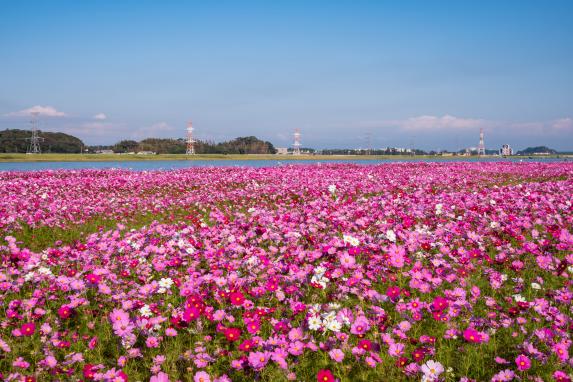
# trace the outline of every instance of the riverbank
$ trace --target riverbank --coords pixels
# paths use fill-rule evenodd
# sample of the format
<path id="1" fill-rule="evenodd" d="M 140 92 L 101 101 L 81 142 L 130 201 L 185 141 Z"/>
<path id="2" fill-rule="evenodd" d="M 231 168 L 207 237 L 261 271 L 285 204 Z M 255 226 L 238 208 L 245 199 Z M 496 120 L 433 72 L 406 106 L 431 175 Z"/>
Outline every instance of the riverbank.
<path id="1" fill-rule="evenodd" d="M 287 161 L 308 160 L 417 160 L 422 159 L 426 160 L 431 159 L 440 160 L 459 160 L 478 159 L 478 157 L 450 156 L 416 155 L 418 156 L 404 155 L 302 155 L 298 156 L 286 155 L 248 154 L 199 154 L 195 155 L 175 154 L 142 155 L 132 154 L 36 154 L 32 155 L 24 154 L 0 154 L 0 162 L 112 162 L 135 161 L 169 161 L 178 160 L 182 161 L 189 160 L 271 160 Z M 551 156 L 535 157 L 536 159 L 551 158 L 573 158 L 573 155 L 555 155 Z M 486 159 L 501 158 L 497 156 L 485 156 L 480 158 Z"/>

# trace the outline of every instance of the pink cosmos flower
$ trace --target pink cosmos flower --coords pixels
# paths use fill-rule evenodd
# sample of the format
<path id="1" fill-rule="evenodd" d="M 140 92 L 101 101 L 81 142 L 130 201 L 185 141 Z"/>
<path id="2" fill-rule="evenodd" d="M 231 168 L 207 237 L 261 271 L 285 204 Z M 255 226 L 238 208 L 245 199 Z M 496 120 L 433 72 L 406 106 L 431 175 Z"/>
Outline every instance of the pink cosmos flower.
<path id="1" fill-rule="evenodd" d="M 157 337 L 151 336 L 147 338 L 146 342 L 146 346 L 149 348 L 155 348 L 159 347 L 160 341 Z"/>
<path id="2" fill-rule="evenodd" d="M 507 369 L 502 371 L 501 371 L 493 376 L 491 380 L 491 382 L 499 382 L 510 381 L 514 379 L 515 375 L 515 373 L 511 370 Z"/>
<path id="3" fill-rule="evenodd" d="M 481 333 L 472 328 L 468 328 L 464 330 L 463 335 L 464 339 L 469 342 L 476 343 L 480 343 L 482 342 L 482 338 Z"/>
<path id="4" fill-rule="evenodd" d="M 184 312 L 182 317 L 185 322 L 190 322 L 196 320 L 200 317 L 200 311 L 196 308 L 192 306 L 191 307 L 187 307 Z"/>
<path id="5" fill-rule="evenodd" d="M 395 300 L 400 296 L 400 292 L 401 292 L 400 288 L 396 286 L 391 286 L 387 288 L 386 294 L 390 299 Z"/>
<path id="6" fill-rule="evenodd" d="M 245 300 L 245 299 L 244 295 L 240 292 L 234 292 L 229 295 L 230 300 L 233 305 L 238 306 L 242 305 Z"/>
<path id="7" fill-rule="evenodd" d="M 438 297 L 435 297 L 431 305 L 434 311 L 440 312 L 447 308 L 449 305 L 449 303 L 447 299 L 441 296 L 436 296 Z"/>
<path id="8" fill-rule="evenodd" d="M 389 347 L 388 354 L 393 357 L 397 357 L 403 354 L 405 347 L 405 345 L 401 343 L 391 343 Z"/>
<path id="9" fill-rule="evenodd" d="M 110 314 L 110 320 L 112 323 L 112 325 L 119 324 L 125 324 L 129 323 L 129 314 L 123 310 L 121 309 L 114 309 Z"/>
<path id="10" fill-rule="evenodd" d="M 24 369 L 27 369 L 30 365 L 30 363 L 26 361 L 25 361 L 23 357 L 18 357 L 17 359 L 13 361 L 12 366 Z"/>
<path id="11" fill-rule="evenodd" d="M 305 346 L 301 341 L 295 341 L 289 345 L 288 350 L 289 353 L 295 356 L 299 356 L 300 355 L 304 352 Z"/>
<path id="12" fill-rule="evenodd" d="M 50 355 L 51 356 L 47 356 L 44 360 L 45 364 L 50 368 L 54 368 L 58 363 L 55 357 Z"/>
<path id="13" fill-rule="evenodd" d="M 72 314 L 73 311 L 72 310 L 69 306 L 65 305 L 64 305 L 60 307 L 57 312 L 60 317 L 60 318 L 65 319 L 69 318 Z"/>
<path id="14" fill-rule="evenodd" d="M 334 376 L 330 370 L 326 369 L 323 369 L 319 371 L 317 375 L 317 382 L 334 382 L 335 380 Z"/>
<path id="15" fill-rule="evenodd" d="M 165 330 L 165 335 L 169 337 L 173 337 L 177 336 L 177 331 L 173 328 L 170 327 Z"/>
<path id="16" fill-rule="evenodd" d="M 340 258 L 340 262 L 343 268 L 350 268 L 355 265 L 355 258 L 349 254 L 345 253 Z"/>
<path id="17" fill-rule="evenodd" d="M 351 328 L 351 333 L 357 335 L 363 335 L 370 329 L 370 325 L 368 320 L 366 317 L 362 316 L 360 317 L 359 317 L 352 323 Z"/>
<path id="18" fill-rule="evenodd" d="M 527 370 L 531 367 L 531 363 L 530 359 L 526 356 L 522 354 L 516 358 L 515 362 L 517 366 L 518 370 L 523 371 Z"/>
<path id="19" fill-rule="evenodd" d="M 163 372 L 159 372 L 158 374 L 154 375 L 151 377 L 149 382 L 169 382 L 169 378 L 167 374 Z"/>
<path id="20" fill-rule="evenodd" d="M 204 371 L 198 371 L 194 376 L 194 382 L 211 382 L 210 375 Z"/>
<path id="21" fill-rule="evenodd" d="M 251 334 L 255 334 L 259 332 L 260 328 L 260 323 L 259 321 L 255 319 L 256 320 L 246 320 L 245 324 L 246 324 L 247 331 Z"/>
<path id="22" fill-rule="evenodd" d="M 241 333 L 240 329 L 236 328 L 227 328 L 224 330 L 224 334 L 228 341 L 232 341 L 230 342 L 236 341 L 240 339 Z"/>
<path id="23" fill-rule="evenodd" d="M 328 353 L 331 359 L 338 363 L 343 361 L 345 356 L 343 351 L 339 349 L 333 349 Z"/>
<path id="24" fill-rule="evenodd" d="M 389 261 L 390 265 L 397 268 L 401 268 L 404 266 L 405 262 L 405 250 L 402 246 L 398 246 L 394 244 L 393 244 L 389 246 L 388 250 L 388 254 L 390 258 Z"/>
<path id="25" fill-rule="evenodd" d="M 564 371 L 558 370 L 553 373 L 553 377 L 555 382 L 571 382 L 571 379 Z"/>
<path id="26" fill-rule="evenodd" d="M 271 355 L 267 352 L 251 352 L 248 357 L 248 361 L 250 366 L 254 368 L 255 370 L 259 370 L 263 368 L 267 363 Z"/>
<path id="27" fill-rule="evenodd" d="M 97 285 L 101 280 L 101 276 L 91 273 L 86 275 L 85 276 L 85 280 L 90 284 Z"/>

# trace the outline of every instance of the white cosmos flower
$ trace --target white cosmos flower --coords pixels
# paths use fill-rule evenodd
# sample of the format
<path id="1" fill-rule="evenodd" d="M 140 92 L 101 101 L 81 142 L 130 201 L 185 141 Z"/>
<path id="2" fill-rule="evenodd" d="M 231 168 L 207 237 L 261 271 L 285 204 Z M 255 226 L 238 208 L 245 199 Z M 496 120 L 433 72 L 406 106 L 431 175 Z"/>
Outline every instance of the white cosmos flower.
<path id="1" fill-rule="evenodd" d="M 337 189 L 336 185 L 332 184 L 328 186 L 328 191 L 332 194 L 334 194 L 337 190 Z"/>
<path id="2" fill-rule="evenodd" d="M 321 285 L 322 289 L 326 288 L 327 284 L 330 280 L 328 278 L 318 275 L 313 275 L 311 279 L 311 283 L 317 284 Z"/>
<path id="3" fill-rule="evenodd" d="M 394 242 L 396 242 L 396 235 L 394 231 L 390 229 L 386 231 L 386 237 L 389 241 Z"/>
<path id="4" fill-rule="evenodd" d="M 356 238 L 352 236 L 348 235 L 344 235 L 343 237 L 343 241 L 352 245 L 352 246 L 356 246 L 360 245 L 360 241 Z"/>
<path id="5" fill-rule="evenodd" d="M 152 313 L 149 306 L 148 305 L 144 305 L 144 306 L 140 308 L 140 314 L 145 317 L 151 317 L 152 315 Z"/>
<path id="6" fill-rule="evenodd" d="M 335 318 L 331 318 L 333 319 L 324 320 L 323 322 L 326 328 L 327 329 L 334 332 L 338 332 L 341 330 L 342 326 L 342 324 Z"/>
<path id="7" fill-rule="evenodd" d="M 536 290 L 540 290 L 542 288 L 541 285 L 535 282 L 532 282 L 531 284 L 531 288 Z"/>
<path id="8" fill-rule="evenodd" d="M 338 303 L 334 302 L 330 303 L 328 305 L 330 309 L 338 309 L 342 306 Z"/>
<path id="9" fill-rule="evenodd" d="M 442 212 L 443 204 L 439 203 L 441 204 L 436 204 L 435 207 L 435 211 L 436 215 L 440 215 Z"/>
<path id="10" fill-rule="evenodd" d="M 173 285 L 173 280 L 170 278 L 161 278 L 158 284 L 159 284 L 160 287 L 168 289 Z"/>
<path id="11" fill-rule="evenodd" d="M 423 373 L 427 381 L 431 381 L 436 380 L 439 376 L 440 374 L 444 372 L 444 368 L 442 364 L 438 362 L 433 360 L 430 360 L 421 366 L 421 370 Z"/>
<path id="12" fill-rule="evenodd" d="M 320 276 L 321 276 L 325 273 L 327 269 L 326 268 L 322 266 L 319 266 L 314 269 L 314 271 L 315 275 Z"/>
<path id="13" fill-rule="evenodd" d="M 322 322 L 320 318 L 315 316 L 313 316 L 308 319 L 309 330 L 318 330 L 321 328 L 322 324 Z"/>

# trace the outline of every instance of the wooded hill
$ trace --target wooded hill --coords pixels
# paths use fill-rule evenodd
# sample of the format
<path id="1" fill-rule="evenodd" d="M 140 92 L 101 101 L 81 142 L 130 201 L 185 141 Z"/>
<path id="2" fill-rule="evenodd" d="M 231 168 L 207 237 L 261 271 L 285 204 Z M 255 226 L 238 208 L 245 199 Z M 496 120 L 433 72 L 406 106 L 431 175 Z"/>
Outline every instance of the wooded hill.
<path id="1" fill-rule="evenodd" d="M 43 153 L 80 153 L 84 143 L 79 138 L 63 133 L 45 132 L 39 131 L 38 135 L 42 138 L 39 145 Z M 31 131 L 27 130 L 11 129 L 0 131 L 0 153 L 26 153 L 30 143 Z"/>

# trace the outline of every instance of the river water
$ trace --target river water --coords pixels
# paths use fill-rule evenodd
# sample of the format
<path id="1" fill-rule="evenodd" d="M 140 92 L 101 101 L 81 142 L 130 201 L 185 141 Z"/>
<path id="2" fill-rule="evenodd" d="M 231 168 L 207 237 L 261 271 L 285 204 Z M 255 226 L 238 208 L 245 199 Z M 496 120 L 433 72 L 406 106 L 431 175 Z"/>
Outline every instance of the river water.
<path id="1" fill-rule="evenodd" d="M 443 162 L 447 163 L 456 162 L 551 162 L 568 161 L 567 159 L 551 158 L 535 158 L 531 159 L 514 157 L 512 158 L 461 158 L 457 159 L 425 158 L 404 160 L 380 159 L 362 160 L 358 159 L 346 160 L 341 159 L 325 160 L 171 160 L 119 161 L 67 162 L 0 162 L 0 171 L 26 171 L 68 169 L 102 169 L 111 168 L 128 169 L 137 171 L 154 170 L 166 170 L 196 167 L 222 166 L 233 167 L 271 167 L 287 165 L 306 165 L 313 164 L 342 163 L 368 165 L 373 165 L 385 163 L 414 162 Z"/>

